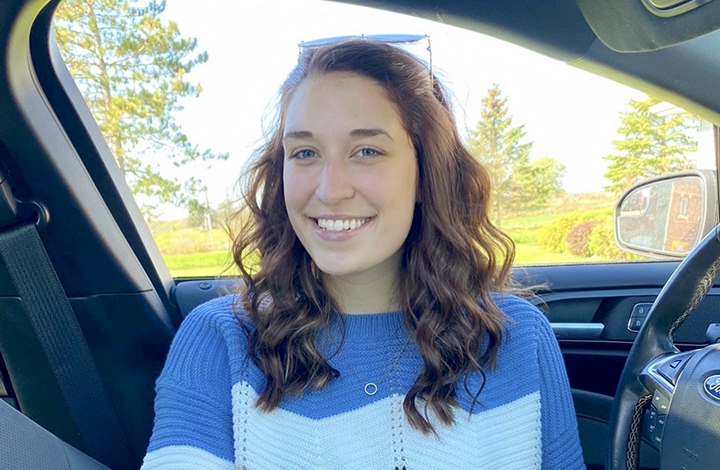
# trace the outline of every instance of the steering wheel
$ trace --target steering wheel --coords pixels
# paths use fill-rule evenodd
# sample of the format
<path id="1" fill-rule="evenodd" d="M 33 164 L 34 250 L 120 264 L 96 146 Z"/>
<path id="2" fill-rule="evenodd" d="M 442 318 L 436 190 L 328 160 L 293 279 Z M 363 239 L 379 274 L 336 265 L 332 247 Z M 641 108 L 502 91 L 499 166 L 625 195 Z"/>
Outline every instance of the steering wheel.
<path id="1" fill-rule="evenodd" d="M 607 470 L 634 470 L 638 467 L 636 459 L 640 435 L 649 437 L 655 448 L 660 451 L 660 470 L 706 470 L 720 467 L 720 344 L 712 344 L 704 348 L 681 353 L 674 345 L 674 334 L 711 288 L 720 268 L 720 224 L 700 242 L 677 268 L 656 299 L 632 346 L 620 379 L 612 410 L 610 424 L 611 433 L 606 462 Z M 642 421 L 645 410 L 649 410 Z"/>

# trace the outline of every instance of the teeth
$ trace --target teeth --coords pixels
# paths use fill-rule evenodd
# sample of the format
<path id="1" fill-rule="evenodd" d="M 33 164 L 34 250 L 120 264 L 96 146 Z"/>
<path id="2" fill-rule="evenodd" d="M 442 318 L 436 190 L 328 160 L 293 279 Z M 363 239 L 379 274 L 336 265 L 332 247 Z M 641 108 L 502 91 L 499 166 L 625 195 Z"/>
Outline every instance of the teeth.
<path id="1" fill-rule="evenodd" d="M 327 231 L 332 231 L 334 232 L 350 230 L 357 228 L 365 224 L 369 219 L 360 219 L 340 220 L 320 219 L 316 219 L 319 227 Z"/>

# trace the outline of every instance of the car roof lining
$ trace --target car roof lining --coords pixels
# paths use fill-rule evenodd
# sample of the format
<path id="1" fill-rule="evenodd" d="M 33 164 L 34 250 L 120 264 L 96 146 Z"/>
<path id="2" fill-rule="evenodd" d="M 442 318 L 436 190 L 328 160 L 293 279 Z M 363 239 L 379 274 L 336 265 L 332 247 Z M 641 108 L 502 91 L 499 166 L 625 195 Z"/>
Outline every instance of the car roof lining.
<path id="1" fill-rule="evenodd" d="M 550 2 L 528 2 L 521 0 L 507 0 L 500 2 L 493 0 L 461 0 L 447 3 L 434 0 L 338 0 L 342 3 L 350 3 L 408 14 L 490 35 L 519 45 L 551 57 L 567 62 L 581 57 L 597 38 L 615 52 L 641 52 L 657 50 L 686 42 L 720 28 L 720 1 L 710 0 L 697 8 L 671 18 L 656 16 L 639 0 L 557 0 Z"/>
<path id="2" fill-rule="evenodd" d="M 720 97 L 711 78 L 720 76 L 720 64 L 715 60 L 692 60 L 701 55 L 720 48 L 720 1 L 714 1 L 676 18 L 662 19 L 660 23 L 676 25 L 664 30 L 656 26 L 649 35 L 641 36 L 632 30 L 638 26 L 627 27 L 634 22 L 630 12 L 613 32 L 607 30 L 618 10 L 603 13 L 603 9 L 582 9 L 585 0 L 565 0 L 528 4 L 520 0 L 497 1 L 493 0 L 463 0 L 447 3 L 429 0 L 340 0 L 340 3 L 348 3 L 411 15 L 459 27 L 505 40 L 576 67 L 627 85 L 679 106 L 715 124 L 720 124 Z M 646 11 L 636 12 L 637 21 L 647 21 Z M 635 3 L 645 8 L 640 0 L 618 0 L 623 3 Z M 602 6 L 606 1 L 587 0 Z M 620 46 L 625 52 L 617 52 Z"/>
<path id="3" fill-rule="evenodd" d="M 529 3 L 522 0 L 461 0 L 447 3 L 429 0 L 340 0 L 339 3 L 347 3 L 401 13 L 455 26 L 499 38 L 561 61 L 568 62 L 582 57 L 597 37 L 588 25 L 574 0 Z"/>
<path id="4" fill-rule="evenodd" d="M 581 10 L 591 28 L 600 40 L 611 49 L 617 52 L 636 52 L 653 51 L 684 43 L 720 28 L 720 2 L 714 0 L 680 15 L 672 17 L 662 17 L 650 12 L 640 0 L 602 0 L 577 0 Z"/>

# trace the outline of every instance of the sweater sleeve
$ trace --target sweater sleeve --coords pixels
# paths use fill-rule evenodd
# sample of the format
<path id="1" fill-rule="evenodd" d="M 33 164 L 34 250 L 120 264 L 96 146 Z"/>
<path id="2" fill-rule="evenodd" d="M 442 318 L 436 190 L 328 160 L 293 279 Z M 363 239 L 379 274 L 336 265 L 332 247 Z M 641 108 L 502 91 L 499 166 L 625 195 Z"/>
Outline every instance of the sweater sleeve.
<path id="1" fill-rule="evenodd" d="M 585 469 L 578 433 L 576 416 L 572 400 L 568 378 L 558 343 L 547 319 L 542 313 L 538 312 L 538 335 L 537 354 L 540 372 L 541 417 L 542 437 L 542 470 L 566 470 Z"/>
<path id="2" fill-rule="evenodd" d="M 223 332 L 223 306 L 217 301 L 212 301 L 197 308 L 184 320 L 173 341 L 163 370 L 156 383 L 155 418 L 153 431 L 142 469 L 191 469 L 202 468 L 222 470 L 233 468 L 234 453 L 231 402 L 231 382 L 228 349 Z"/>

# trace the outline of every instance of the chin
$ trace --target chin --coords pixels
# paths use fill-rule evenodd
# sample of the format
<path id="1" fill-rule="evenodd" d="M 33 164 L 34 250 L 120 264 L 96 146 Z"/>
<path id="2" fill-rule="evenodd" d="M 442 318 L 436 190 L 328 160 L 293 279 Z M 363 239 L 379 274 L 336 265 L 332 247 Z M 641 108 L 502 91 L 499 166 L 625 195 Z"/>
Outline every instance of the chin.
<path id="1" fill-rule="evenodd" d="M 324 275 L 334 277 L 342 277 L 354 274 L 361 272 L 360 270 L 341 267 L 335 266 L 322 266 L 318 265 L 318 268 Z"/>
<path id="2" fill-rule="evenodd" d="M 328 276 L 337 277 L 341 277 L 360 273 L 366 270 L 367 268 L 361 266 L 348 263 L 339 263 L 329 260 L 325 262 L 316 260 L 315 263 L 319 271 Z"/>

